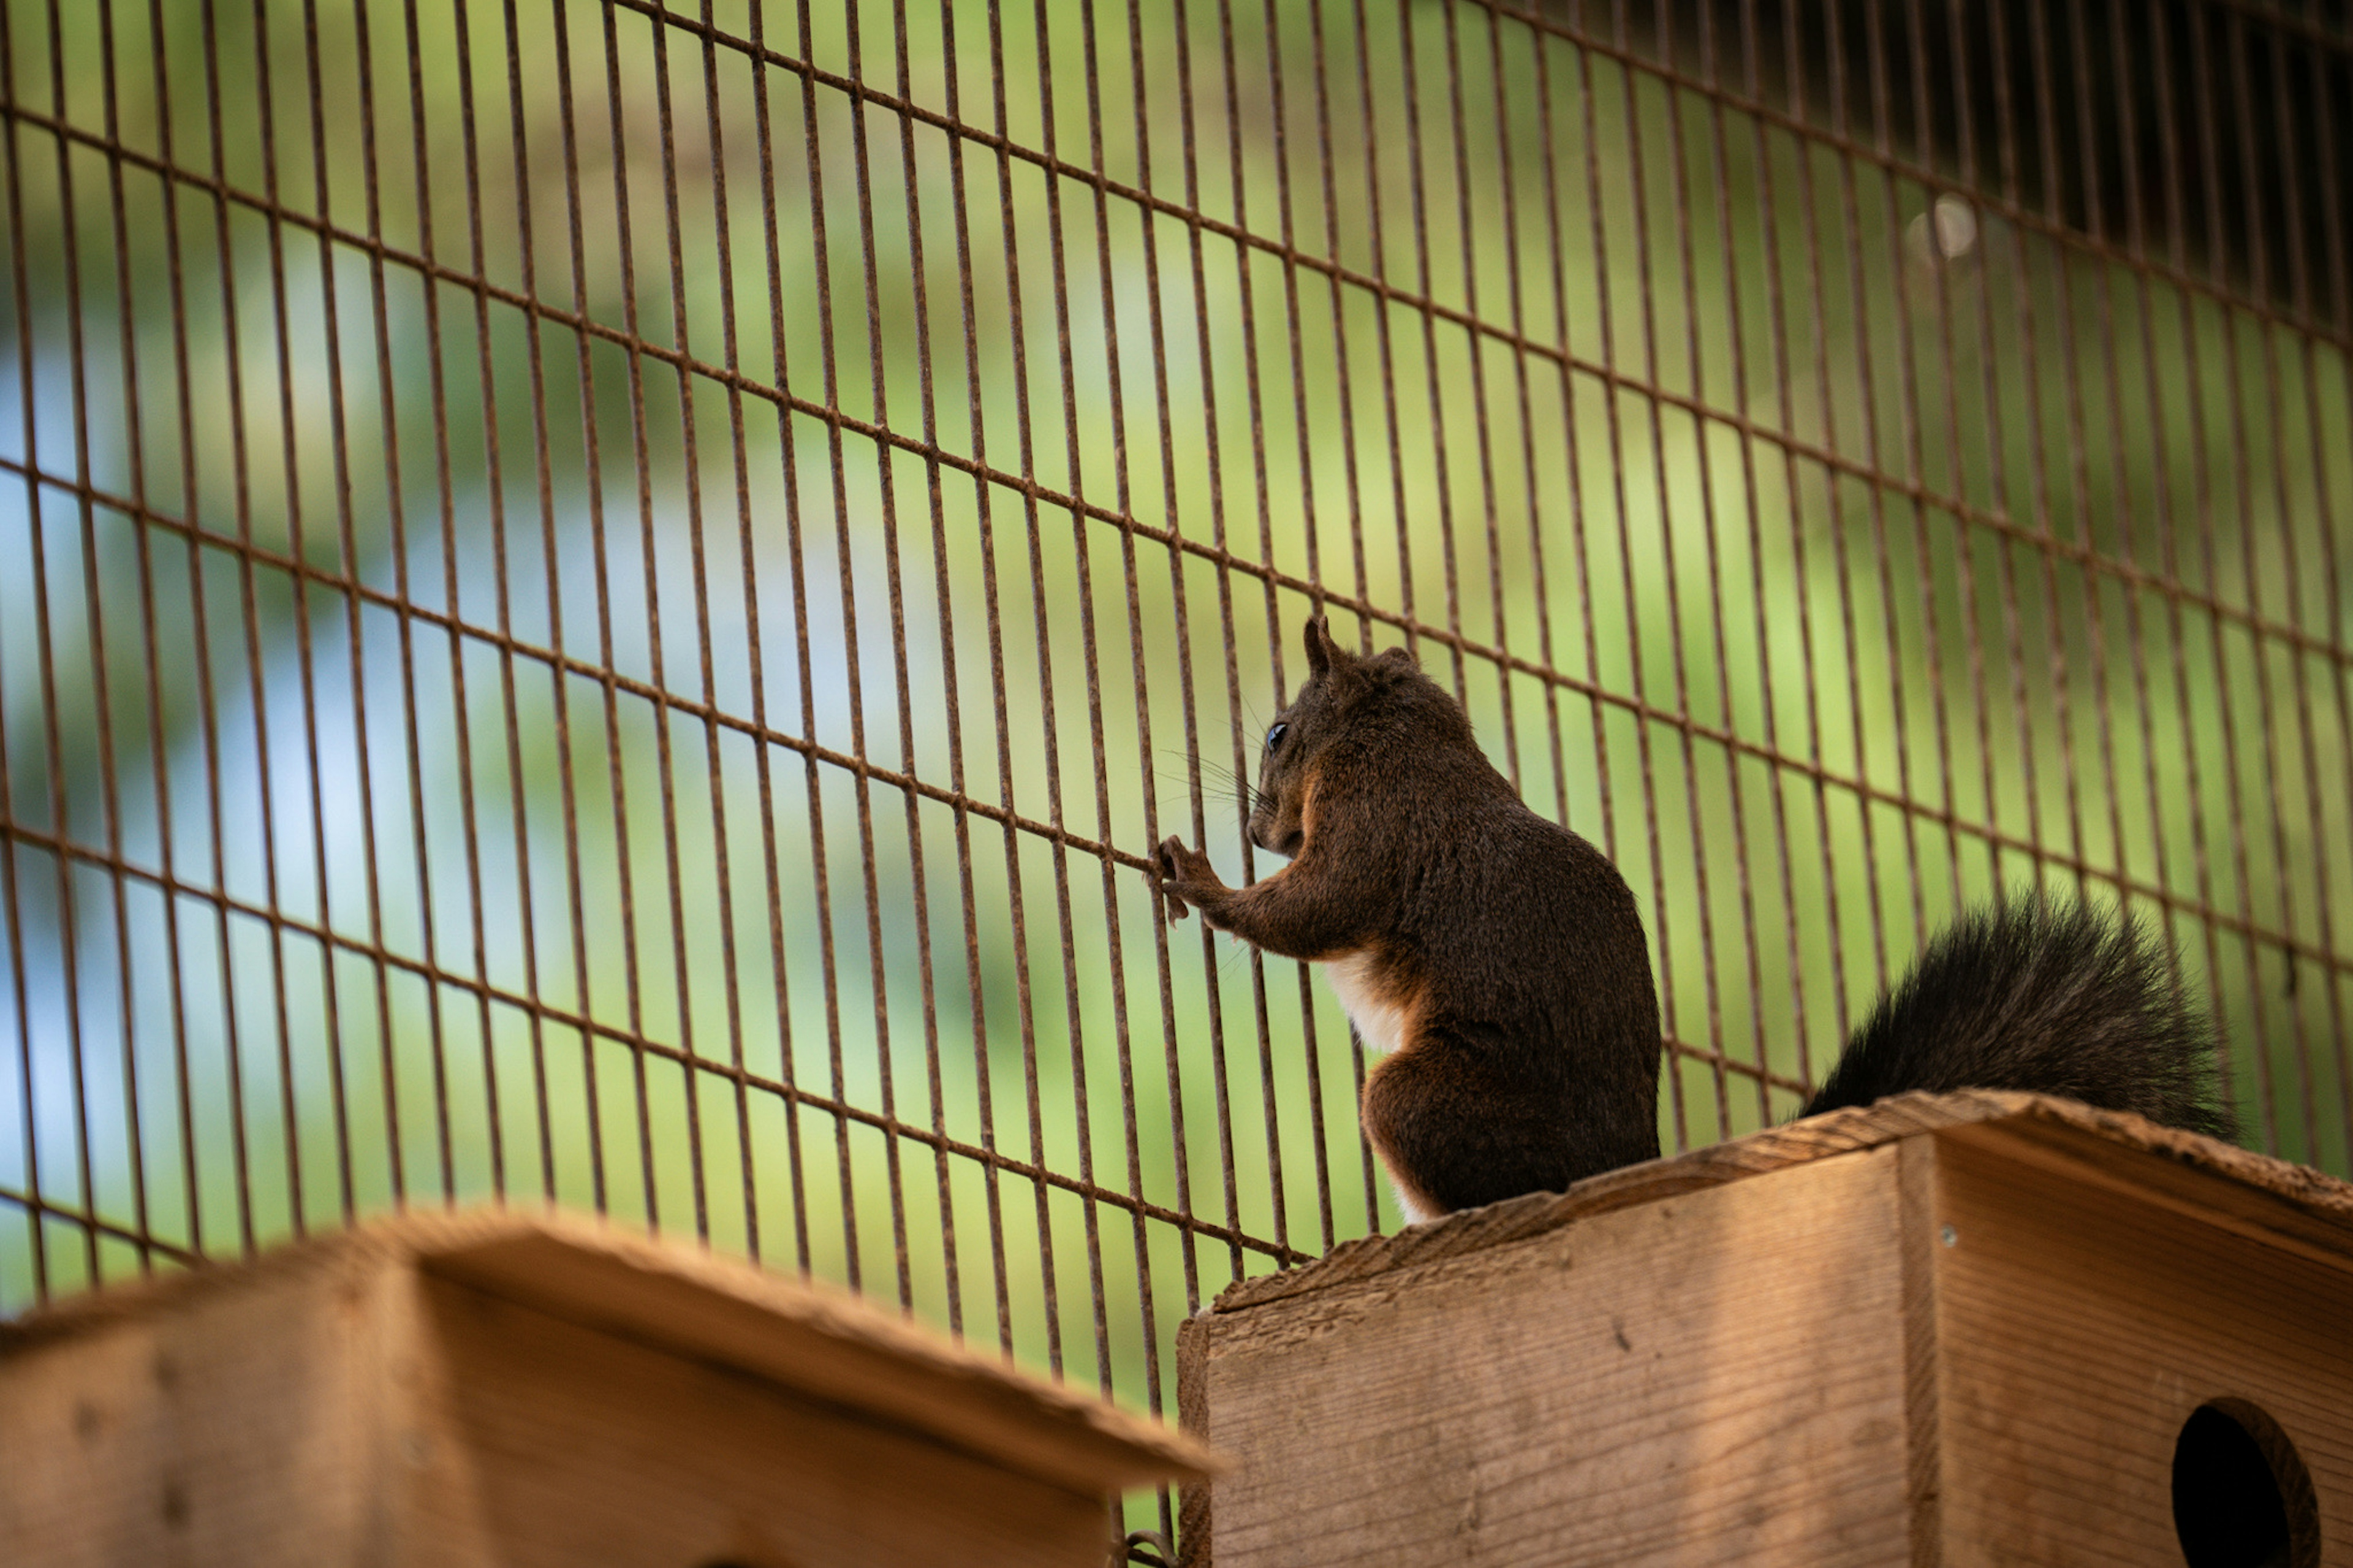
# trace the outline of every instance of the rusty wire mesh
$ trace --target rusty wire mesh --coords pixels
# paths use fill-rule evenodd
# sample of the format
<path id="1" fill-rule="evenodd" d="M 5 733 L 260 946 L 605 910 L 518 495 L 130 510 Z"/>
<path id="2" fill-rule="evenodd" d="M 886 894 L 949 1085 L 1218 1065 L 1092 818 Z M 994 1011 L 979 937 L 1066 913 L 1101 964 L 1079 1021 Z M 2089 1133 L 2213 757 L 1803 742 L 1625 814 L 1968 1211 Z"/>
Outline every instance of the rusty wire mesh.
<path id="1" fill-rule="evenodd" d="M 2164 925 L 2214 1004 L 2253 1142 L 2345 1173 L 2353 1122 L 2337 902 L 2353 885 L 2345 583 L 2353 501 L 2346 192 L 2353 42 L 2341 7 L 2225 3 L 1545 5 L 1327 0 L 659 5 L 649 0 L 5 0 L 0 49 L 8 244 L 0 453 L 0 1308 L 421 1203 L 546 1194 L 835 1279 L 1143 1406 L 1170 1410 L 1172 1325 L 1222 1284 L 1395 1220 L 1354 1121 L 1363 1056 L 1306 973 L 1155 920 L 1140 852 L 1168 830 L 1257 875 L 1235 797 L 1313 605 L 1368 647 L 1404 640 L 1464 700 L 1499 766 L 1622 866 L 1648 915 L 1669 1036 L 1665 1135 L 1682 1149 L 1788 1115 L 1860 1005 L 1955 907 L 2038 879 L 2103 890 Z"/>

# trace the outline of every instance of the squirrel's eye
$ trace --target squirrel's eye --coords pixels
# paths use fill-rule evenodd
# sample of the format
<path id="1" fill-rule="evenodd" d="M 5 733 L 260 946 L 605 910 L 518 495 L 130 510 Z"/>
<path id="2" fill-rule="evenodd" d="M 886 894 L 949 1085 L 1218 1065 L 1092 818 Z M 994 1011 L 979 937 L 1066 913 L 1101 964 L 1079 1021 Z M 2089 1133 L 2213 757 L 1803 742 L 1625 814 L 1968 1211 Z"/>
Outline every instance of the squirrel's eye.
<path id="1" fill-rule="evenodd" d="M 1287 723 L 1278 722 L 1271 727 L 1266 736 L 1266 747 L 1270 752 L 1278 748 L 1288 729 Z"/>

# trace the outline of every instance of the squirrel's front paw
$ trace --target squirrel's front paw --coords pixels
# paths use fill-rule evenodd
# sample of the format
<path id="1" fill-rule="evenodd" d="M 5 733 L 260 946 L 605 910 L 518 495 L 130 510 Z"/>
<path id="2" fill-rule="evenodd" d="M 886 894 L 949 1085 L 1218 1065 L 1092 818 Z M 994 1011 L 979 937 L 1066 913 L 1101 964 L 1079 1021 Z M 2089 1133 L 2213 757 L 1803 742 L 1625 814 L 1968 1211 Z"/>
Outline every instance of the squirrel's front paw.
<path id="1" fill-rule="evenodd" d="M 1205 854 L 1187 847 L 1179 837 L 1171 835 L 1155 847 L 1153 857 L 1160 891 L 1167 900 L 1168 919 L 1173 922 L 1186 918 L 1188 904 L 1200 904 L 1202 894 L 1224 889 Z"/>

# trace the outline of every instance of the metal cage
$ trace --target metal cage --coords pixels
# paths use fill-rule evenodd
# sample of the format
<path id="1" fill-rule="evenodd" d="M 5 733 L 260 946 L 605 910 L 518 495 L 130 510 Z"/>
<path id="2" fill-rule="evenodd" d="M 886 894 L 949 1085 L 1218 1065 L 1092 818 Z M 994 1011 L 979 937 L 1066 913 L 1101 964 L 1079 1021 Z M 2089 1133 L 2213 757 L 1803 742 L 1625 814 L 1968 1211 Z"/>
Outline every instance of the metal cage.
<path id="1" fill-rule="evenodd" d="M 1362 647 L 1410 646 L 1525 795 L 1613 855 L 1645 908 L 1668 1032 L 1664 1133 L 1680 1150 L 1789 1115 L 1857 1009 L 1957 907 L 2036 882 L 2084 886 L 2160 925 L 2213 1004 L 2253 1143 L 2345 1173 L 2353 1124 L 2338 903 L 2353 887 L 2353 723 L 2342 551 L 2353 545 L 2347 213 L 2353 25 L 2337 2 L 1559 0 L 4 0 L 0 33 L 7 240 L 0 452 L 0 1309 L 410 1206 L 506 1194 L 598 1209 L 849 1284 L 1022 1360 L 1173 1414 L 1172 1326 L 1219 1287 L 1396 1221 L 1354 1119 L 1365 1063 L 1336 1005 L 1301 971 L 1156 919 L 1143 852 L 1179 831 L 1235 878 L 1272 868 L 1241 837 L 1237 796 L 1313 608 Z M 1128 1523 L 1172 1529 L 1166 1499 L 1133 1501 Z"/>

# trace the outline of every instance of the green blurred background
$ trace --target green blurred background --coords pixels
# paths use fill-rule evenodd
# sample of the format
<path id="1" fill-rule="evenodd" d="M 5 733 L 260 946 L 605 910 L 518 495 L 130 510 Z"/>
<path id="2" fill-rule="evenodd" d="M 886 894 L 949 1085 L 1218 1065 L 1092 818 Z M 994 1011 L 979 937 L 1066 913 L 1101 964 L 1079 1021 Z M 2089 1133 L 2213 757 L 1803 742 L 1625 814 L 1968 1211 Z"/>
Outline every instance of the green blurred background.
<path id="1" fill-rule="evenodd" d="M 2341 216 L 2306 164 L 2238 201 L 2224 106 L 2162 92 L 2208 36 L 2254 39 L 2286 127 L 2345 65 L 2319 42 L 2309 72 L 2247 13 L 2081 6 L 2048 21 L 2061 70 L 1991 69 L 2029 46 L 1943 5 L 1894 37 L 1853 6 L 1514 12 L 1461 3 L 675 7 L 634 4 L 5 3 L 6 374 L 0 377 L 0 1310 L 192 1254 L 220 1256 L 403 1204 L 543 1194 L 837 1279 L 1138 1405 L 1173 1409 L 1173 1325 L 1229 1280 L 1397 1221 L 1354 1122 L 1362 1061 L 1321 984 L 1155 912 L 1138 858 L 1165 832 L 1201 841 L 1229 880 L 1274 867 L 1243 843 L 1236 794 L 1320 601 L 1345 638 L 1412 645 L 1525 794 L 1616 858 L 1649 919 L 1672 1049 L 1662 1131 L 1683 1149 L 1786 1118 L 1873 994 L 1958 905 L 2039 881 L 2116 897 L 2168 932 L 2218 1014 L 2251 1144 L 2348 1172 L 2347 956 L 2330 911 L 2353 883 L 2341 547 L 2353 515 Z M 2186 152 L 2155 111 L 2226 134 Z"/>

